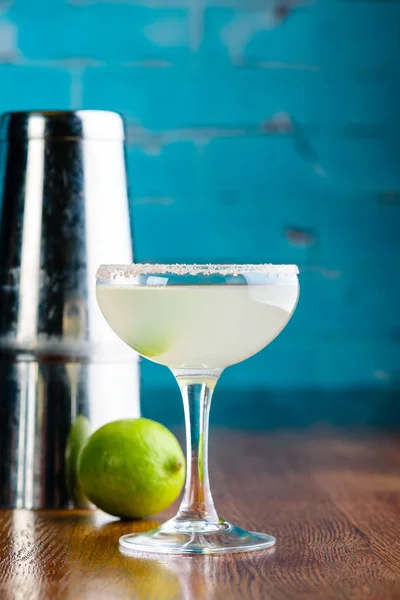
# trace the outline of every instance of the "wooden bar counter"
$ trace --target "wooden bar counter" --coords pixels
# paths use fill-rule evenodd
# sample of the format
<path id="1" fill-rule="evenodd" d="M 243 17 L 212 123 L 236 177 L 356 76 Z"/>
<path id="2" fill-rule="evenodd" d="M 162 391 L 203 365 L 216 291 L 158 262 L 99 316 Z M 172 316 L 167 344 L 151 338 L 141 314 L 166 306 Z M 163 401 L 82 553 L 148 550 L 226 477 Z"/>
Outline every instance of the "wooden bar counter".
<path id="1" fill-rule="evenodd" d="M 305 431 L 265 433 L 213 428 L 211 432 L 211 479 L 215 502 L 220 515 L 243 527 L 272 533 L 278 540 L 275 549 L 245 554 L 202 557 L 126 557 L 118 549 L 118 537 L 128 532 L 145 530 L 154 525 L 155 521 L 121 522 L 100 512 L 88 511 L 46 511 L 0 510 L 0 600 L 158 600 L 193 599 L 222 600 L 317 599 L 380 600 L 400 598 L 400 432 L 380 433 L 364 430 L 309 429 Z M 172 507 L 160 520 L 172 515 L 176 507 Z"/>

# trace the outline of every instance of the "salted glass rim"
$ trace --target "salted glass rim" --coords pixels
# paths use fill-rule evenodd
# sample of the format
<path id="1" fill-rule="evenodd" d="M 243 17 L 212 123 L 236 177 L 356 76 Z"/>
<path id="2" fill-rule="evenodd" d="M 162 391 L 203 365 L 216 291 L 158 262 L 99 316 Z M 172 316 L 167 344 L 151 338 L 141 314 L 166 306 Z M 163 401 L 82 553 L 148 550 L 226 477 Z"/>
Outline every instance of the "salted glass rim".
<path id="1" fill-rule="evenodd" d="M 98 282 L 105 281 L 119 277 L 127 279 L 136 277 L 142 275 L 160 275 L 164 274 L 179 275 L 230 275 L 235 276 L 246 273 L 261 273 L 270 276 L 275 276 L 280 277 L 298 275 L 299 271 L 298 265 L 290 264 L 270 264 L 266 263 L 260 264 L 193 264 L 133 263 L 131 264 L 104 264 L 100 265 L 97 271 L 96 276 Z"/>

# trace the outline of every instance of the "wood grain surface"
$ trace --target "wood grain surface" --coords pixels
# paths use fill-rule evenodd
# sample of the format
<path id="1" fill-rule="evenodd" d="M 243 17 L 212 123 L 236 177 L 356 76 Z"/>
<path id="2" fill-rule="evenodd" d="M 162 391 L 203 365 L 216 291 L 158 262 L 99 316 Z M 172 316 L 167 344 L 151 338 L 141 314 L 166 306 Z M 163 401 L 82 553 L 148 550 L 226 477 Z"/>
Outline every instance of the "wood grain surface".
<path id="1" fill-rule="evenodd" d="M 0 600 L 123 600 L 222 599 L 226 600 L 313 599 L 383 600 L 400 598 L 400 433 L 342 432 L 315 430 L 299 433 L 266 434 L 234 431 L 214 430 L 212 434 L 211 471 L 215 501 L 220 515 L 244 527 L 271 533 L 279 539 L 275 549 L 245 554 L 203 557 L 126 557 L 119 553 L 118 539 L 121 534 L 149 529 L 155 521 L 120 522 L 99 512 L 83 511 L 0 511 Z M 173 515 L 174 506 L 160 518 Z"/>

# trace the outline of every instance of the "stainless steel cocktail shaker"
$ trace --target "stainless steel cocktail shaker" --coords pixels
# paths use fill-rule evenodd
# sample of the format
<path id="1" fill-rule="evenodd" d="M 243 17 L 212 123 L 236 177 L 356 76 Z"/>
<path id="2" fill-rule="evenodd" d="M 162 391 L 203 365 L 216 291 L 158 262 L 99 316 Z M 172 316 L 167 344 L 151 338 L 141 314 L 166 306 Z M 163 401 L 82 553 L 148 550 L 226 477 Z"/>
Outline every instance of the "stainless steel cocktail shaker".
<path id="1" fill-rule="evenodd" d="M 95 297 L 95 272 L 100 263 L 132 263 L 132 244 L 129 218 L 124 150 L 124 125 L 119 114 L 102 111 L 33 111 L 4 114 L 0 122 L 0 506 L 27 508 L 86 506 L 76 473 L 79 450 L 89 432 L 114 419 L 139 415 L 139 389 L 138 362 L 135 354 L 117 338 L 100 313 Z"/>

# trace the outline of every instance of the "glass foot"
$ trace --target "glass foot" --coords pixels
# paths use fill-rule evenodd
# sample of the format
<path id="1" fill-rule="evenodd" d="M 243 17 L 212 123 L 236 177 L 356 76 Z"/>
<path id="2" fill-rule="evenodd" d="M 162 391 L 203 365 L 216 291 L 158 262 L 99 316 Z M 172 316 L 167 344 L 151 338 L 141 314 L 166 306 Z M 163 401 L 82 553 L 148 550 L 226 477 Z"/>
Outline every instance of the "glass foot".
<path id="1" fill-rule="evenodd" d="M 246 552 L 269 548 L 275 545 L 276 539 L 271 535 L 246 531 L 222 520 L 217 523 L 210 523 L 203 521 L 179 521 L 172 519 L 159 527 L 144 533 L 123 535 L 119 541 L 122 551 L 128 553 L 150 553 L 179 555 L 186 554 L 211 554 L 241 552 Z"/>

